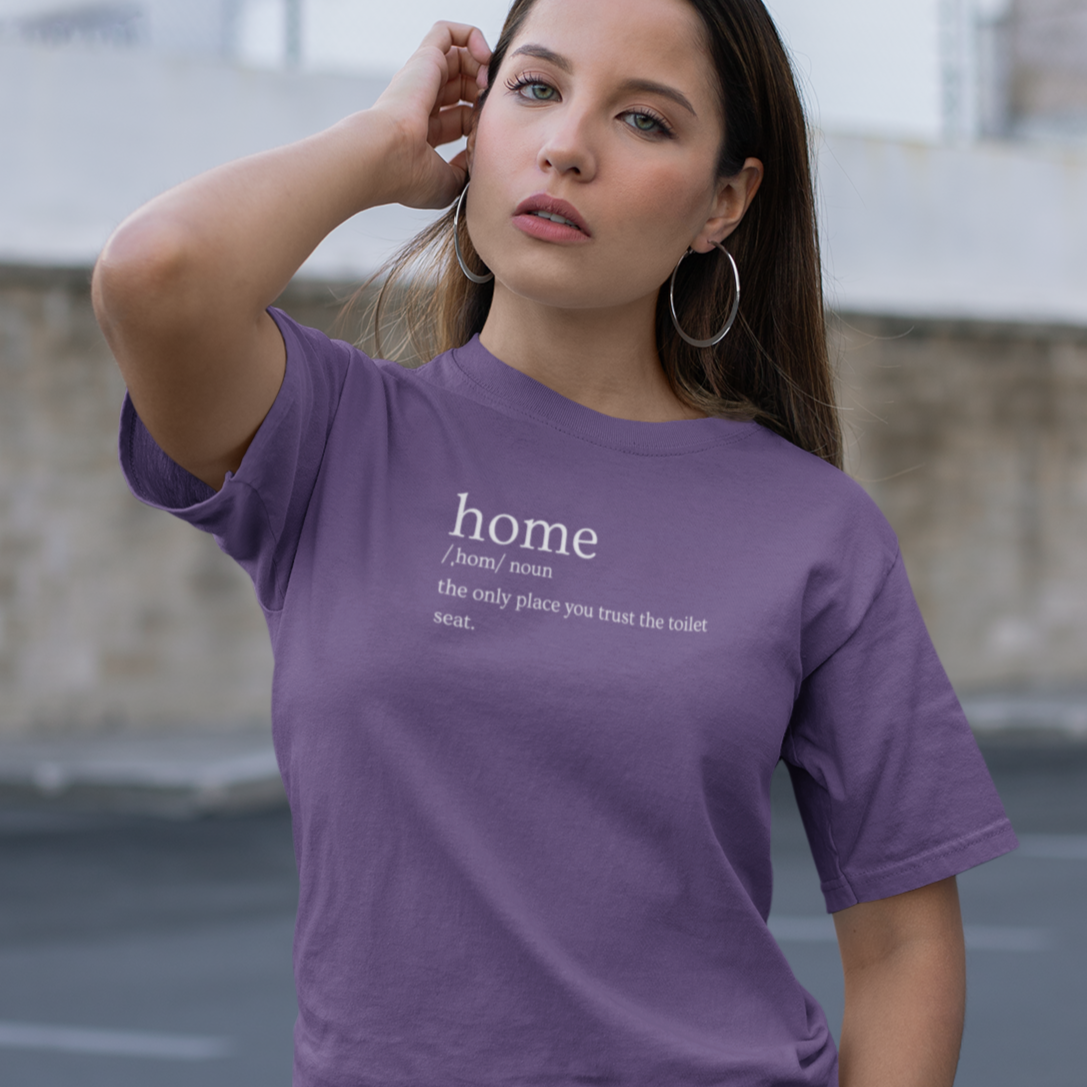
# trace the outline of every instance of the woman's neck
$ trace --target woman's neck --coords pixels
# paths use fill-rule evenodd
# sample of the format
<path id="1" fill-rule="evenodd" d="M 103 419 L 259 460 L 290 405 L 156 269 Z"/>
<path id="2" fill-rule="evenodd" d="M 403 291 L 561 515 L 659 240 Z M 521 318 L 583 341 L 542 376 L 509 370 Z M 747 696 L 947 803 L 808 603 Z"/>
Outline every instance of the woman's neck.
<path id="1" fill-rule="evenodd" d="M 608 416 L 636 421 L 659 422 L 698 418 L 702 414 L 678 400 L 662 370 L 655 344 L 655 299 L 642 300 L 621 310 L 561 310 L 522 299 L 496 285 L 494 300 L 480 338 L 484 347 L 499 359 L 570 400 Z"/>

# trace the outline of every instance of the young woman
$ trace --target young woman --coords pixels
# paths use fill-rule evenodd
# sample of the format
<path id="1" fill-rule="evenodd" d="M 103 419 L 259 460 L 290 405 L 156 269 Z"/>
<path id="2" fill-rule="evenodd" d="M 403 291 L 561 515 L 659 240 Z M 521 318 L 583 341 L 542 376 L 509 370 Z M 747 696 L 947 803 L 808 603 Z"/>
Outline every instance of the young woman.
<path id="1" fill-rule="evenodd" d="M 1014 837 L 918 615 L 892 532 L 861 490 L 843 475 L 826 353 L 804 120 L 784 51 L 760 0 L 516 0 L 493 56 L 475 28 L 439 23 L 374 106 L 301 143 L 220 167 L 155 199 L 121 226 L 103 253 L 94 280 L 96 309 L 131 392 L 122 419 L 122 461 L 136 495 L 210 532 L 251 573 L 275 647 L 274 737 L 293 812 L 301 891 L 296 940 L 296 1084 L 434 1087 L 551 1084 L 940 1087 L 953 1081 L 963 1017 L 964 957 L 954 874 L 1014 847 Z M 325 234 L 362 209 L 387 202 L 438 208 L 457 202 L 415 249 L 435 254 L 424 324 L 440 356 L 415 372 L 369 358 L 267 308 Z M 840 1062 L 822 1011 L 796 981 L 770 935 L 769 782 L 779 759 L 788 764 L 839 938 L 847 988 Z M 448 163 L 434 149 L 464 135 L 468 148 Z"/>

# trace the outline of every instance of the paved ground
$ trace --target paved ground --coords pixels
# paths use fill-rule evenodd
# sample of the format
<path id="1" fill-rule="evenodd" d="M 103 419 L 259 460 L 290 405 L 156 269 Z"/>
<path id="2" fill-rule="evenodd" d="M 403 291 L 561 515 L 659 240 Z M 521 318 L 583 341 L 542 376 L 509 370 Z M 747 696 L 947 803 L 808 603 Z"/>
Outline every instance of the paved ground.
<path id="1" fill-rule="evenodd" d="M 287 1087 L 291 1078 L 291 1029 L 295 1012 L 290 956 L 296 881 L 288 817 L 283 811 L 267 815 L 171 822 L 125 817 L 0 819 L 0 1082 L 6 1087 Z M 80 1028 L 85 1034 L 41 1034 L 40 1027 Z"/>
<path id="2" fill-rule="evenodd" d="M 968 945 L 968 1016 L 957 1087 L 1087 1087 L 1087 1064 L 1083 1060 L 1082 1039 L 1087 1020 L 1087 744 L 1024 745 L 1007 741 L 985 746 L 986 756 L 1022 845 L 1017 852 L 961 875 L 959 881 Z M 776 780 L 775 895 L 771 923 L 798 977 L 820 1000 L 835 1028 L 841 1019 L 842 983 L 832 923 L 821 919 L 822 903 L 814 870 L 785 779 Z"/>
<path id="3" fill-rule="evenodd" d="M 88 818 L 49 808 L 29 811 L 0 810 L 0 1082 L 6 1087 L 228 1087 L 287 1087 L 290 1081 L 290 1030 L 294 1012 L 290 965 L 290 938 L 296 886 L 288 820 L 284 812 L 175 822 L 117 815 Z M 1087 745 L 1019 746 L 1010 741 L 986 749 L 1005 802 L 1025 842 L 1022 852 L 967 874 L 960 880 L 970 941 L 970 1011 L 958 1087 L 1086 1087 L 1080 1040 L 1087 1017 Z M 826 1006 L 833 1023 L 840 1019 L 841 983 L 836 948 L 786 782 L 780 780 L 775 799 L 775 859 L 777 878 L 773 924 L 799 976 Z"/>

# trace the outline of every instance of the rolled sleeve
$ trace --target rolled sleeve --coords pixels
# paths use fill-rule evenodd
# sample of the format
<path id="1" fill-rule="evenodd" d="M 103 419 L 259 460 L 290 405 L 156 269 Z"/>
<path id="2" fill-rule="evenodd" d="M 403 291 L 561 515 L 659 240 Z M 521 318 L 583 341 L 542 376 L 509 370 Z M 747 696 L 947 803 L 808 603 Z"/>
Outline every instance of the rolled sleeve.
<path id="1" fill-rule="evenodd" d="M 856 629 L 803 683 L 783 750 L 816 863 L 828 910 L 834 912 L 860 902 L 891 896 L 943 879 L 1016 848 L 1016 839 L 956 696 L 931 644 L 899 555 Z"/>

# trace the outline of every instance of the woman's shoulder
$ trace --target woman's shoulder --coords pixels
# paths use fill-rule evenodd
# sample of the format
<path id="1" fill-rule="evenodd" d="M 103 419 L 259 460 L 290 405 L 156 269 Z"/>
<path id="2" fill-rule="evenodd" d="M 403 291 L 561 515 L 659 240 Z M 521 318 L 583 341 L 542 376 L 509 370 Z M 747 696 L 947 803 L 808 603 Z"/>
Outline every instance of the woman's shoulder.
<path id="1" fill-rule="evenodd" d="M 553 445 L 560 430 L 563 440 L 596 445 L 602 463 L 619 464 L 613 454 L 629 453 L 655 462 L 651 475 L 687 508 L 712 522 L 716 516 L 731 518 L 742 508 L 748 524 L 796 541 L 802 550 L 816 548 L 845 554 L 860 546 L 896 553 L 898 540 L 865 488 L 841 470 L 760 424 L 727 419 L 699 419 L 688 434 L 686 424 L 629 424 L 604 418 L 561 399 L 524 375 L 501 364 L 473 345 L 447 352 L 415 369 L 368 355 L 359 348 L 299 323 L 280 311 L 273 311 L 291 355 L 326 373 L 348 398 L 368 399 L 379 382 L 394 416 L 408 388 L 427 400 L 437 398 L 445 408 L 466 401 L 516 413 L 520 420 L 518 436 L 524 439 L 523 420 L 540 424 L 540 441 Z M 477 427 L 473 432 L 481 442 L 488 439 Z"/>
<path id="2" fill-rule="evenodd" d="M 860 531 L 871 535 L 897 551 L 897 542 L 894 532 L 873 498 L 860 483 L 846 472 L 813 453 L 803 449 L 765 427 L 755 426 L 749 440 L 732 452 L 732 457 L 740 462 L 738 469 L 749 481 L 749 492 L 759 496 L 760 505 L 775 508 L 800 529 L 823 525 L 836 527 L 838 534 L 851 535 Z"/>

